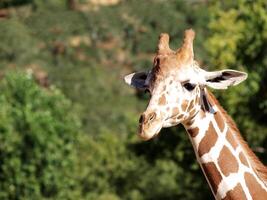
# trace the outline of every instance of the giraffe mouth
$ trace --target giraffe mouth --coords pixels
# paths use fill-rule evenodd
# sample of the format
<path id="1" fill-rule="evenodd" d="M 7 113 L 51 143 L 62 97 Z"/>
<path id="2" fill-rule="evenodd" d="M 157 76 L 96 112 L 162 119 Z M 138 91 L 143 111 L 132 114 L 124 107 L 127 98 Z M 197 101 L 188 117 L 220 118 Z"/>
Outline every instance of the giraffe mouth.
<path id="1" fill-rule="evenodd" d="M 154 138 L 159 135 L 160 131 L 162 127 L 163 126 L 158 126 L 154 128 L 153 126 L 153 128 L 149 128 L 149 129 L 144 128 L 142 124 L 140 124 L 139 127 L 138 135 L 142 140 L 147 141 Z"/>

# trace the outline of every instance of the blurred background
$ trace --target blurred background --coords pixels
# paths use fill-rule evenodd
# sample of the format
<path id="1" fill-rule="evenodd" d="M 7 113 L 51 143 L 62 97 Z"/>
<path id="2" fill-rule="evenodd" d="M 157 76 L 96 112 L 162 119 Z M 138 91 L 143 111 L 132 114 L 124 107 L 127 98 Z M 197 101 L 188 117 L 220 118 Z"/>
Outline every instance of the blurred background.
<path id="1" fill-rule="evenodd" d="M 88 0 L 0 0 L 0 193 L 0 200 L 37 199 L 138 200 L 213 199 L 210 191 L 198 164 L 188 137 L 181 126 L 162 130 L 160 136 L 148 142 L 142 142 L 136 135 L 139 115 L 145 108 L 149 97 L 127 86 L 123 81 L 123 75 L 139 70 L 146 70 L 150 68 L 156 51 L 158 37 L 161 32 L 168 32 L 171 37 L 171 47 L 176 50 L 181 44 L 185 28 L 192 28 L 196 31 L 195 56 L 204 68 L 209 70 L 230 68 L 245 71 L 249 74 L 249 78 L 243 83 L 226 91 L 214 92 L 224 107 L 233 118 L 251 147 L 264 163 L 267 164 L 267 33 L 267 2 L 263 0 L 214 1 L 210 0 Z"/>

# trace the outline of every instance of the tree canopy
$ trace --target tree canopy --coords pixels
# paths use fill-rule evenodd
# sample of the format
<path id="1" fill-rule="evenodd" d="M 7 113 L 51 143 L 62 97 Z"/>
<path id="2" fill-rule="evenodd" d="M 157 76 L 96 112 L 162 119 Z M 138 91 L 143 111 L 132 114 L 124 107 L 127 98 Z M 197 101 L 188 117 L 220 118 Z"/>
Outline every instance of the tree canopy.
<path id="1" fill-rule="evenodd" d="M 139 114 L 144 110 L 149 97 L 125 86 L 122 78 L 125 74 L 139 70 L 146 70 L 151 67 L 159 34 L 164 31 L 170 34 L 172 47 L 176 49 L 181 43 L 183 32 L 186 28 L 192 28 L 196 31 L 195 51 L 196 59 L 208 70 L 231 68 L 246 71 L 249 75 L 248 80 L 237 87 L 215 93 L 219 100 L 236 122 L 242 133 L 252 148 L 266 165 L 267 129 L 266 119 L 267 111 L 267 60 L 266 56 L 267 42 L 267 3 L 262 0 L 249 1 L 243 0 L 233 1 L 203 1 L 121 0 L 114 4 L 95 5 L 94 1 L 84 0 L 69 1 L 53 0 L 5 0 L 0 2 L 0 13 L 3 17 L 0 22 L 0 68 L 1 72 L 0 95 L 0 199 L 83 199 L 106 200 L 150 200 L 197 199 L 212 199 L 212 195 L 195 157 L 192 146 L 187 135 L 181 126 L 162 130 L 160 136 L 148 142 L 141 142 L 136 135 Z M 49 84 L 44 88 L 35 82 L 41 74 L 47 74 Z"/>

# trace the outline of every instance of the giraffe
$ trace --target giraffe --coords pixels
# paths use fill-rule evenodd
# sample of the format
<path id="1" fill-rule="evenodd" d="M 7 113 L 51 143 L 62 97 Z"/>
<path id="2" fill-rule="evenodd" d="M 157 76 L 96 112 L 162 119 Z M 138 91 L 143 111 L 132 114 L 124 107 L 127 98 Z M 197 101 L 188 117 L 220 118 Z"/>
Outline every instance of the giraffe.
<path id="1" fill-rule="evenodd" d="M 267 169 L 259 160 L 249 147 L 241 135 L 233 120 L 220 105 L 212 93 L 208 91 L 208 87 L 215 89 L 226 89 L 230 86 L 234 86 L 242 82 L 247 78 L 247 73 L 229 69 L 210 72 L 203 70 L 194 59 L 193 44 L 195 33 L 191 28 L 185 31 L 183 45 L 176 51 L 169 48 L 169 35 L 165 33 L 161 34 L 159 38 L 158 49 L 154 59 L 153 68 L 147 72 L 138 72 L 127 75 L 124 79 L 126 83 L 138 89 L 148 91 L 151 95 L 147 108 L 140 116 L 138 134 L 143 140 L 148 140 L 158 135 L 162 128 L 175 126 L 181 124 L 185 127 L 193 147 L 198 162 L 210 187 L 215 199 L 234 200 L 267 200 Z"/>

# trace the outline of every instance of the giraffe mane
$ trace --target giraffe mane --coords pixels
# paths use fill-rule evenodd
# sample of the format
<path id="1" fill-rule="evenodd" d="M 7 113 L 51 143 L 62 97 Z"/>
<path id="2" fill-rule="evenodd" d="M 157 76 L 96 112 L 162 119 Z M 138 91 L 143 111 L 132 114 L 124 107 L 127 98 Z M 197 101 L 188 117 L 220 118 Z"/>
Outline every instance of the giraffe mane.
<path id="1" fill-rule="evenodd" d="M 220 104 L 214 95 L 210 92 L 208 92 L 209 100 L 210 98 L 213 102 L 212 103 L 216 104 L 216 105 L 221 112 L 231 130 L 233 130 L 233 135 L 237 140 L 246 154 L 249 161 L 252 167 L 255 171 L 255 172 L 258 176 L 264 183 L 267 187 L 267 168 L 259 159 L 255 154 L 250 148 L 247 143 L 244 139 L 236 125 L 232 118 L 230 117 Z"/>

